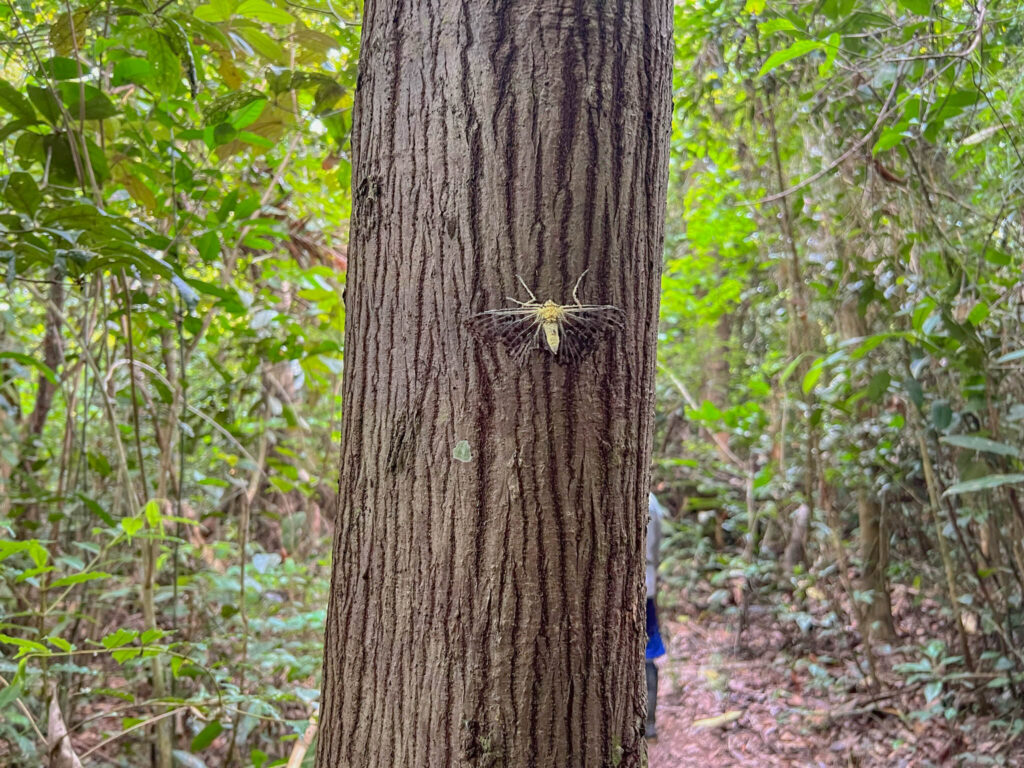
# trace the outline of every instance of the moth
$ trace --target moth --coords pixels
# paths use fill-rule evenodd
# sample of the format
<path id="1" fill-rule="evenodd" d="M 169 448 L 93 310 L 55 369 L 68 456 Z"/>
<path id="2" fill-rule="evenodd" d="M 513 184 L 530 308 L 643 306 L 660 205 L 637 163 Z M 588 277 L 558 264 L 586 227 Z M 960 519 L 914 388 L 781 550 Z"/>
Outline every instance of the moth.
<path id="1" fill-rule="evenodd" d="M 620 330 L 623 326 L 623 311 L 612 305 L 587 305 L 579 300 L 578 289 L 587 271 L 583 271 L 573 288 L 571 304 L 561 305 L 549 299 L 541 303 L 521 278 L 516 276 L 530 298 L 526 302 L 508 297 L 508 301 L 518 306 L 484 311 L 472 316 L 466 322 L 471 332 L 480 339 L 501 342 L 516 361 L 522 365 L 532 350 L 538 349 L 552 355 L 560 365 L 576 364 L 593 351 L 603 336 Z"/>

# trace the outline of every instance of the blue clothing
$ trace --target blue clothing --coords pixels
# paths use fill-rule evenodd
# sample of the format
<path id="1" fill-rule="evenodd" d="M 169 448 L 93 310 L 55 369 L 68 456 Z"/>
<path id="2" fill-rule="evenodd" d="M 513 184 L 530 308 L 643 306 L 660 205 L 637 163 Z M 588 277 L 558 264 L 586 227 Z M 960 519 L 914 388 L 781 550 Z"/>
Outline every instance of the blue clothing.
<path id="1" fill-rule="evenodd" d="M 653 598 L 647 598 L 646 603 L 646 631 L 648 639 L 645 652 L 645 660 L 652 660 L 657 658 L 666 654 L 666 650 L 661 636 L 658 622 L 656 606 Z"/>

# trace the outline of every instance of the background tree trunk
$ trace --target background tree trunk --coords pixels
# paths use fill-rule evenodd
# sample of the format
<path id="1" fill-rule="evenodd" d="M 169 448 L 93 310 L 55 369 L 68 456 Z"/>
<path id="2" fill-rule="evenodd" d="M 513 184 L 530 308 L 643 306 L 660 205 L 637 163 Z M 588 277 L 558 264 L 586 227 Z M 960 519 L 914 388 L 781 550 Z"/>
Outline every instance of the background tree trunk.
<path id="1" fill-rule="evenodd" d="M 502 3 L 366 1 L 353 138 L 354 207 L 348 287 L 340 500 L 327 630 L 318 766 L 639 766 L 643 760 L 643 542 L 647 513 L 657 318 L 670 126 L 671 0 L 508 0 Z M 625 329 L 577 366 L 562 367 L 538 350 L 519 368 L 501 348 L 472 340 L 463 323 L 472 313 L 511 305 L 505 297 L 526 298 L 515 277 L 520 274 L 539 299 L 569 303 L 574 282 L 586 268 L 582 301 L 613 304 L 624 310 Z"/>

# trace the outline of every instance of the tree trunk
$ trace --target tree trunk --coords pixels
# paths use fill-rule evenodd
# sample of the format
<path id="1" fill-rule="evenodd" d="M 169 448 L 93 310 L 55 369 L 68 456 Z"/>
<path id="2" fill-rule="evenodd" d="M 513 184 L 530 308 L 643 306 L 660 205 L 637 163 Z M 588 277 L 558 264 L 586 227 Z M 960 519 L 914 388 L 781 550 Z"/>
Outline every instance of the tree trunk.
<path id="1" fill-rule="evenodd" d="M 888 548 L 888 535 L 884 522 L 881 505 L 865 490 L 859 490 L 857 496 L 862 566 L 861 589 L 870 592 L 872 596 L 865 609 L 866 626 L 862 630 L 866 632 L 870 640 L 884 642 L 894 639 L 896 635 L 893 619 L 887 574 L 889 563 Z"/>
<path id="2" fill-rule="evenodd" d="M 672 0 L 507 0 L 499 4 L 449 0 L 366 0 L 353 132 L 353 217 L 348 278 L 340 497 L 326 637 L 322 715 L 317 760 L 319 768 L 450 766 L 640 766 L 644 761 L 643 580 L 657 319 L 671 107 Z M 586 269 L 579 299 L 621 308 L 625 327 L 578 364 L 561 366 L 549 352 L 535 348 L 520 367 L 502 348 L 470 337 L 464 322 L 475 313 L 527 299 L 517 274 L 540 300 L 571 304 L 573 284 Z"/>

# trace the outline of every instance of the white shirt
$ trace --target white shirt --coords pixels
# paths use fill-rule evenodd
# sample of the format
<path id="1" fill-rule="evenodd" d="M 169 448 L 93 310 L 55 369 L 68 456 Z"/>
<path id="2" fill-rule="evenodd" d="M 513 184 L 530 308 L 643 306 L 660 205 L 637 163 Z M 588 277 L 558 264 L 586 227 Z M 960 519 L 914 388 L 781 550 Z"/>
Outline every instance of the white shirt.
<path id="1" fill-rule="evenodd" d="M 647 528 L 646 555 L 646 593 L 648 598 L 653 598 L 656 592 L 657 582 L 657 570 L 660 559 L 661 525 L 665 510 L 660 504 L 654 494 L 649 493 L 649 520 Z"/>

